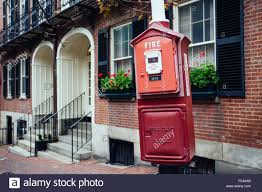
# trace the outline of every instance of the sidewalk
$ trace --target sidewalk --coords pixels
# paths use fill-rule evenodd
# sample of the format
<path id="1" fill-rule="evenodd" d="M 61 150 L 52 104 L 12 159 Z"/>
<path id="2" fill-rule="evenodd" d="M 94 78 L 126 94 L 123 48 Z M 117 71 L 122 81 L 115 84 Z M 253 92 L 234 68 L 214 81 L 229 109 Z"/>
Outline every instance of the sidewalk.
<path id="1" fill-rule="evenodd" d="M 7 146 L 0 146 L 0 174 L 10 172 L 8 173 L 25 174 L 154 174 L 159 170 L 155 167 L 143 166 L 137 165 L 128 167 L 124 166 L 115 166 L 108 164 L 106 164 L 104 160 L 93 159 L 89 160 L 83 161 L 77 164 L 73 164 L 69 165 L 61 163 L 57 161 L 49 160 L 43 158 L 33 157 L 29 158 L 23 157 L 9 153 L 8 154 Z"/>

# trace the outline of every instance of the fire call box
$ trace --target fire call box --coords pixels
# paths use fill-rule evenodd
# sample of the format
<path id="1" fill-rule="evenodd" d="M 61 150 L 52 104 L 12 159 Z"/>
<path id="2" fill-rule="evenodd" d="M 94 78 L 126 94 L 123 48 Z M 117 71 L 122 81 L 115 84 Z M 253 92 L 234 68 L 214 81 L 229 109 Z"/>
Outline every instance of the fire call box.
<path id="1" fill-rule="evenodd" d="M 158 74 L 162 73 L 162 62 L 161 51 L 159 50 L 152 50 L 154 51 L 149 51 L 145 52 L 146 71 L 149 75 Z M 160 79 L 154 79 L 157 80 L 162 80 Z M 153 78 L 150 80 L 154 80 Z"/>
<path id="2" fill-rule="evenodd" d="M 177 51 L 176 44 L 173 44 L 172 39 L 164 36 L 155 36 L 144 39 L 133 47 L 135 48 L 136 77 L 138 88 L 138 94 L 143 95 L 162 94 L 175 93 L 179 92 L 179 87 L 177 71 L 177 67 L 178 65 L 174 62 L 177 62 Z"/>
<path id="3" fill-rule="evenodd" d="M 190 91 L 190 85 L 188 67 L 188 47 L 191 41 L 182 34 L 175 32 L 159 23 L 152 23 L 148 29 L 133 40 L 131 44 L 134 48 L 135 58 L 136 86 L 138 98 L 138 107 L 139 127 L 140 143 L 141 159 L 145 161 L 152 162 L 156 164 L 185 164 L 189 163 L 195 154 L 195 143 L 193 119 L 192 108 L 192 95 Z"/>

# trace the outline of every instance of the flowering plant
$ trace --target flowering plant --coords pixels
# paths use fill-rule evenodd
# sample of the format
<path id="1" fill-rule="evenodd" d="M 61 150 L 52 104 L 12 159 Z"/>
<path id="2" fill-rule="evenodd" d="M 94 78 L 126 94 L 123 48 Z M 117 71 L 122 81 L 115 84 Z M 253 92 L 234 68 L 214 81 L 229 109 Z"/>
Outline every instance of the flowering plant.
<path id="1" fill-rule="evenodd" d="M 122 70 L 115 74 L 108 74 L 107 76 L 103 78 L 103 74 L 98 74 L 98 76 L 100 79 L 100 83 L 102 91 L 102 92 L 113 91 L 124 91 L 130 89 L 132 86 L 132 80 L 130 77 L 130 70 L 128 70 L 128 73 L 126 73 Z"/>
<path id="2" fill-rule="evenodd" d="M 192 86 L 200 88 L 202 88 L 206 87 L 210 85 L 217 85 L 219 81 L 219 77 L 217 75 L 216 70 L 214 64 L 210 63 L 204 63 L 199 66 L 200 67 L 191 68 L 190 71 L 190 79 Z"/>
<path id="3" fill-rule="evenodd" d="M 210 86 L 215 86 L 218 84 L 219 80 L 219 78 L 216 71 L 215 66 L 213 63 L 210 63 L 206 62 L 206 53 L 204 52 L 200 52 L 199 54 L 195 56 L 192 60 L 192 62 L 190 65 L 190 79 L 192 87 L 193 88 L 200 88 L 200 89 L 209 87 Z"/>

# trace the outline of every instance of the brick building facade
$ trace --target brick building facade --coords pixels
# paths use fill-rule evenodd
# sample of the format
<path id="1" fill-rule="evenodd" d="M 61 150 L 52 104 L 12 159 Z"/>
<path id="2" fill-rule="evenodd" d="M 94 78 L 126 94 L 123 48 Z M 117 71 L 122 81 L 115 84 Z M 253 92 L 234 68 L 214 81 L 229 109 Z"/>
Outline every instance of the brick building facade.
<path id="1" fill-rule="evenodd" d="M 34 112 L 31 110 L 51 95 L 47 94 L 42 99 L 36 100 L 39 85 L 34 82 L 39 75 L 35 75 L 37 70 L 33 69 L 34 62 L 40 62 L 47 55 L 53 53 L 48 61 L 51 73 L 53 73 L 53 54 L 57 60 L 57 107 L 58 111 L 65 105 L 85 91 L 87 96 L 85 98 L 87 107 L 83 107 L 86 113 L 92 111 L 91 119 L 92 125 L 92 151 L 94 156 L 110 158 L 110 139 L 127 141 L 133 143 L 134 161 L 141 164 L 139 144 L 137 104 L 134 91 L 126 97 L 111 98 L 99 91 L 98 74 L 105 71 L 112 73 L 116 72 L 114 67 L 119 60 L 132 70 L 132 53 L 125 55 L 121 58 L 115 58 L 114 53 L 115 48 L 112 41 L 115 31 L 129 30 L 130 40 L 134 37 L 134 32 L 141 32 L 146 28 L 147 19 L 137 20 L 135 13 L 122 8 L 112 9 L 112 15 L 105 19 L 98 11 L 96 2 L 75 1 L 75 3 L 62 5 L 65 1 L 58 1 L 51 5 L 55 7 L 55 13 L 45 19 L 49 22 L 40 23 L 20 34 L 33 35 L 28 37 L 18 36 L 5 40 L 2 32 L 1 41 L 1 89 L 0 93 L 1 105 L 1 127 L 6 127 L 6 116 L 12 116 L 14 121 L 24 114 L 30 113 L 30 123 L 33 123 Z M 184 26 L 192 28 L 191 33 L 192 44 L 191 48 L 193 56 L 205 47 L 205 53 L 216 66 L 220 77 L 220 84 L 214 95 L 210 97 L 206 94 L 200 97 L 193 97 L 193 109 L 196 140 L 196 147 L 197 155 L 211 159 L 225 161 L 251 167 L 262 168 L 261 154 L 262 140 L 262 51 L 260 47 L 262 43 L 262 0 L 240 0 L 234 6 L 231 1 L 215 0 L 200 0 L 198 1 L 186 1 L 168 10 L 167 15 L 171 22 L 173 29 L 182 32 Z M 25 98 L 15 97 L 8 99 L 4 93 L 4 80 L 3 68 L 10 59 L 14 59 L 24 52 L 28 54 L 30 68 L 29 73 L 30 78 L 29 89 L 30 95 Z M 61 68 L 60 58 L 71 59 L 73 63 L 75 58 L 86 59 L 90 62 L 90 75 L 88 76 L 71 73 L 69 67 Z M 202 13 L 204 18 L 209 13 L 209 18 L 194 22 L 192 18 L 188 21 L 181 19 L 183 15 L 187 19 L 188 10 L 191 14 L 195 14 L 194 9 L 203 6 Z M 195 23 L 202 23 L 205 31 L 210 26 L 210 31 L 196 33 L 200 36 L 204 33 L 204 39 L 200 39 L 193 34 Z M 70 88 L 65 88 L 70 78 L 62 79 L 67 75 L 71 74 L 75 80 L 81 76 Z M 76 51 L 71 54 L 65 47 L 71 45 Z M 55 75 L 47 81 L 52 83 L 52 91 L 54 91 L 53 82 Z M 25 1 L 33 10 L 33 1 Z M 30 22 L 33 23 L 33 15 L 29 10 Z M 82 66 L 89 64 L 83 61 L 79 66 L 81 72 Z M 87 53 L 77 53 L 82 51 L 76 47 L 82 47 Z M 44 51 L 39 53 L 39 60 L 34 60 L 38 55 L 37 49 Z M 205 40 L 205 34 L 214 34 L 209 36 L 210 40 Z M 222 63 L 231 64 L 228 69 Z M 90 84 L 85 84 L 81 82 L 90 80 Z M 230 10 L 234 11 L 234 16 L 229 14 Z M 75 84 L 82 85 L 75 90 Z M 234 47 L 238 42 L 240 47 Z M 0 20 L 1 27 L 4 20 Z M 73 91 L 77 94 L 69 95 Z M 48 11 L 48 2 L 45 6 Z M 89 96 L 91 100 L 87 105 Z M 48 27 L 48 23 L 53 25 Z"/>

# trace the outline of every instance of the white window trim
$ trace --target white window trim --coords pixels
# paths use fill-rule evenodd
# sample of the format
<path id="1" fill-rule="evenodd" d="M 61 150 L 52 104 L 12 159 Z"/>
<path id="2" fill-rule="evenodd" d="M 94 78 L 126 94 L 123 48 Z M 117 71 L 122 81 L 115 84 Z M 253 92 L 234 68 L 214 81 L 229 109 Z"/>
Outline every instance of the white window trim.
<path id="1" fill-rule="evenodd" d="M 45 20 L 46 22 L 45 14 L 42 10 L 43 9 L 45 12 L 47 4 L 46 0 L 42 1 L 39 2 L 43 4 L 41 5 L 42 7 L 42 9 L 40 9 L 38 13 L 39 20 L 39 24 L 44 22 Z"/>
<path id="2" fill-rule="evenodd" d="M 27 99 L 26 95 L 26 91 L 23 93 L 23 78 L 27 77 L 26 76 L 26 59 L 24 58 L 20 60 L 20 64 L 21 62 L 20 67 L 20 95 L 19 99 Z M 25 74 L 23 76 L 23 67 L 25 68 L 24 70 Z M 26 86 L 25 89 L 26 90 Z"/>
<path id="3" fill-rule="evenodd" d="M 25 9 L 26 3 L 25 5 L 25 0 L 20 0 L 20 24 L 22 31 L 21 29 L 21 34 L 24 32 L 25 28 L 25 16 L 24 18 L 25 14 Z"/>
<path id="4" fill-rule="evenodd" d="M 216 49 L 216 0 L 213 0 L 213 10 L 214 18 L 213 16 L 214 22 L 214 26 L 213 30 L 214 34 L 214 40 L 208 41 L 197 43 L 192 43 L 188 46 L 190 47 L 194 47 L 202 45 L 207 45 L 213 43 L 214 45 L 214 58 L 215 56 L 214 63 L 215 67 L 217 67 L 216 54 L 217 50 Z M 178 33 L 179 31 L 179 8 L 199 1 L 201 0 L 192 0 L 180 4 L 174 8 L 174 23 L 176 23 L 174 30 L 175 29 Z M 190 18 L 191 20 L 191 17 Z M 191 31 L 190 32 L 191 34 Z M 205 31 L 204 32 L 205 34 Z"/>
<path id="5" fill-rule="evenodd" d="M 12 69 L 7 69 L 7 95 L 6 99 L 12 99 L 12 92 L 11 94 L 12 90 L 10 88 L 10 74 L 9 74 L 11 70 Z"/>
<path id="6" fill-rule="evenodd" d="M 114 59 L 114 30 L 128 25 L 132 25 L 132 22 L 128 22 L 126 23 L 125 23 L 121 25 L 119 25 L 115 27 L 111 28 L 110 33 L 110 38 L 111 36 L 110 43 L 110 71 L 111 73 L 115 73 L 115 64 L 114 66 L 115 61 L 123 60 L 125 59 L 129 59 L 133 57 L 131 56 L 130 56 Z"/>

